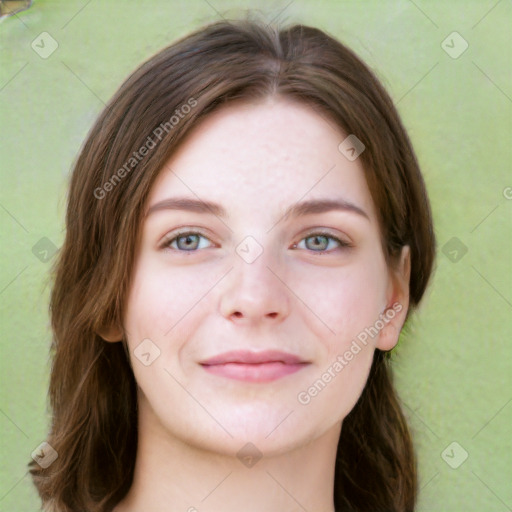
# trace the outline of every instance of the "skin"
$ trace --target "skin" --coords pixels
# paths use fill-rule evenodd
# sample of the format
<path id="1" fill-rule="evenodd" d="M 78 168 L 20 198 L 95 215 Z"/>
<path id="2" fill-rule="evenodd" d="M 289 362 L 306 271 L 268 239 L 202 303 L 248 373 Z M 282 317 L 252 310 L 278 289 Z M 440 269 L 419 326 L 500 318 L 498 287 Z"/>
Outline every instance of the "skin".
<path id="1" fill-rule="evenodd" d="M 403 251 L 397 272 L 392 272 L 385 263 L 375 209 L 359 158 L 350 162 L 337 148 L 346 135 L 309 106 L 276 95 L 257 102 L 233 103 L 210 115 L 187 137 L 160 173 L 148 198 L 147 209 L 168 198 L 179 197 L 215 201 L 226 209 L 228 217 L 160 208 L 145 216 L 122 330 L 111 328 L 100 334 L 111 343 L 126 337 L 138 389 L 139 439 L 134 484 L 115 512 L 155 511 L 221 512 L 240 511 L 334 511 L 333 494 L 335 453 L 344 417 L 352 410 L 365 385 L 375 348 L 388 351 L 395 346 L 407 312 L 410 267 L 408 246 Z M 292 353 L 309 363 L 297 372 L 268 383 L 235 380 L 207 373 L 198 361 L 232 349 L 277 349 Z M 343 199 L 360 207 L 369 217 L 349 211 L 332 211 L 282 219 L 285 209 L 299 201 L 322 198 Z M 403 307 L 339 372 L 333 371 L 333 363 L 349 349 L 354 339 L 397 302 Z M 148 367 L 133 354 L 143 339 L 150 339 L 161 353 Z M 235 249 L 250 234 L 264 252 L 248 264 Z M 298 394 L 308 390 L 330 367 L 331 379 L 307 404 L 299 403 Z M 236 454 L 252 455 L 246 444 L 251 443 L 263 457 L 250 467 Z M 324 230 L 353 247 L 340 247 L 335 239 L 311 236 Z M 178 227 L 201 234 L 176 239 Z M 250 251 L 258 246 L 251 240 Z"/>

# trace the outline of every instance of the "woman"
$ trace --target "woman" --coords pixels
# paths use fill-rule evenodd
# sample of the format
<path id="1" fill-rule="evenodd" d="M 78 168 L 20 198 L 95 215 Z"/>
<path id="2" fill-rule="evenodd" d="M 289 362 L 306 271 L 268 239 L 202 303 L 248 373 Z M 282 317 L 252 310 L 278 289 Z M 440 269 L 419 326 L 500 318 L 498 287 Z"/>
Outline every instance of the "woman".
<path id="1" fill-rule="evenodd" d="M 45 451 L 54 454 L 50 464 L 43 454 L 30 463 L 33 479 L 47 511 L 283 511 L 413 511 L 417 494 L 416 463 L 410 434 L 392 383 L 389 356 L 410 313 L 420 303 L 431 274 L 436 249 L 427 192 L 411 144 L 389 96 L 372 73 L 352 51 L 318 29 L 298 25 L 280 30 L 254 22 L 220 22 L 204 27 L 153 56 L 126 80 L 94 125 L 77 160 L 70 185 L 66 238 L 57 263 L 50 307 L 54 337 L 50 392 L 53 421 Z"/>

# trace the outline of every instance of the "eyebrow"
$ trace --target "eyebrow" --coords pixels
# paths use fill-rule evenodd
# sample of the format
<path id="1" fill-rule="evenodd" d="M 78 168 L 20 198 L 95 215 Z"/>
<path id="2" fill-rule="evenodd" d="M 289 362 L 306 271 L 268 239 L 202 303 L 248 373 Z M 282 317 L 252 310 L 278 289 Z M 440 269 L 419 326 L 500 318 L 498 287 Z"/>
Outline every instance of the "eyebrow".
<path id="1" fill-rule="evenodd" d="M 370 220 L 369 215 L 360 207 L 344 199 L 318 199 L 304 201 L 290 206 L 285 212 L 282 218 L 284 221 L 292 217 L 298 217 L 313 214 L 319 214 L 335 210 L 349 212 L 357 214 Z M 200 200 L 184 197 L 177 197 L 173 198 L 168 198 L 156 203 L 149 208 L 146 214 L 146 217 L 157 211 L 166 210 L 181 210 L 204 214 L 212 214 L 219 217 L 225 218 L 229 218 L 229 216 L 224 208 L 219 204 L 206 200 Z"/>

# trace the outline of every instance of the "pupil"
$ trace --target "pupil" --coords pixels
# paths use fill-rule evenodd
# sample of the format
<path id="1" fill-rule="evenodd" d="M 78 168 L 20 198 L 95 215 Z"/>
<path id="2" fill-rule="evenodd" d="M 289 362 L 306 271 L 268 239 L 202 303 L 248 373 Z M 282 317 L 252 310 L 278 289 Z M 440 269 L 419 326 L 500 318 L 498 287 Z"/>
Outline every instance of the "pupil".
<path id="1" fill-rule="evenodd" d="M 191 246 L 189 245 L 193 245 L 194 242 L 193 237 L 196 235 L 188 235 L 181 237 L 181 239 L 186 241 L 184 243 L 185 247 L 186 248 Z"/>
<path id="2" fill-rule="evenodd" d="M 322 240 L 325 241 L 326 237 L 324 236 L 315 236 L 311 238 L 315 239 L 314 240 L 314 245 L 322 245 Z M 320 243 L 319 241 L 320 239 Z"/>

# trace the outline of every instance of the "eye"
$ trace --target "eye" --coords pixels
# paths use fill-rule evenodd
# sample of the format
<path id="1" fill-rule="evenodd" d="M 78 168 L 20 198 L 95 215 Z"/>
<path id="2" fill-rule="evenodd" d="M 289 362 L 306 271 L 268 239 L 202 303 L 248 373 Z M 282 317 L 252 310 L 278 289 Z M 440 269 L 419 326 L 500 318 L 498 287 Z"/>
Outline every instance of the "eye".
<path id="1" fill-rule="evenodd" d="M 298 244 L 294 244 L 292 248 L 305 248 L 314 252 L 322 253 L 325 252 L 331 252 L 337 248 L 344 248 L 353 247 L 350 243 L 343 241 L 338 238 L 333 236 L 328 233 L 320 232 L 316 232 L 310 234 L 301 240 Z M 306 247 L 301 247 L 300 245 L 304 241 Z"/>
<path id="2" fill-rule="evenodd" d="M 183 231 L 181 232 L 172 234 L 167 237 L 162 244 L 162 247 L 184 252 L 192 252 L 201 249 L 208 248 L 203 244 L 201 244 L 200 239 L 207 241 L 210 240 L 201 234 L 202 233 L 191 231 Z"/>
<path id="3" fill-rule="evenodd" d="M 183 231 L 176 233 L 172 233 L 167 236 L 162 243 L 162 248 L 168 248 L 180 252 L 194 252 L 200 249 L 204 249 L 208 248 L 209 239 L 201 233 L 196 231 Z M 331 252 L 337 249 L 353 247 L 351 244 L 329 234 L 324 232 L 314 232 L 305 237 L 298 243 L 292 246 L 293 249 L 299 248 L 300 249 L 304 248 L 313 252 L 320 253 Z M 300 245 L 304 242 L 305 247 Z"/>

